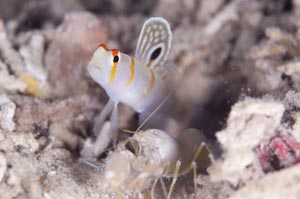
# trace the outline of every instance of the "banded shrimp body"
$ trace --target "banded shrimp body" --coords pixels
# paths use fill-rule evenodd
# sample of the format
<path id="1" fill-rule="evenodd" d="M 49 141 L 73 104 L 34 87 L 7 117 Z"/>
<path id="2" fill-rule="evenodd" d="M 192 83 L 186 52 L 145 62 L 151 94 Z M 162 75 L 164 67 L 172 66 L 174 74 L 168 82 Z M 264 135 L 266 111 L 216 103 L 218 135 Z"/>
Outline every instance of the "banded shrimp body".
<path id="1" fill-rule="evenodd" d="M 196 129 L 189 129 L 182 133 L 182 135 L 178 137 L 174 137 L 164 131 L 156 129 L 149 129 L 149 130 L 137 132 L 130 140 L 134 150 L 125 147 L 125 144 L 119 144 L 116 151 L 110 153 L 106 161 L 105 172 L 103 177 L 100 182 L 102 187 L 106 190 L 112 190 L 112 195 L 116 194 L 120 196 L 123 196 L 127 194 L 133 194 L 128 198 L 147 192 L 151 195 L 151 198 L 157 198 L 155 192 L 159 179 L 162 183 L 162 177 L 173 177 L 169 190 L 166 189 L 164 194 L 166 198 L 170 199 L 174 188 L 177 177 L 185 174 L 194 169 L 194 187 L 197 192 L 197 182 L 196 163 L 197 159 L 206 164 L 209 162 L 209 148 L 205 145 L 207 141 L 204 135 Z"/>
<path id="2" fill-rule="evenodd" d="M 110 120 L 111 124 L 110 136 L 113 141 L 114 146 L 116 145 L 118 132 L 118 104 L 121 103 L 128 105 L 141 115 L 141 118 L 147 118 L 159 105 L 166 97 L 169 92 L 168 83 L 168 67 L 165 63 L 171 47 L 172 34 L 169 23 L 161 17 L 148 19 L 144 24 L 139 37 L 135 57 L 127 55 L 116 49 L 109 50 L 105 44 L 99 45 L 88 65 L 88 71 L 91 77 L 104 89 L 108 96 L 109 100 L 100 114 L 95 120 L 94 133 L 98 140 L 105 140 L 101 138 L 108 136 L 101 132 L 104 122 L 111 112 Z M 108 141 L 102 141 L 101 145 L 108 146 Z M 103 151 L 99 151 L 95 153 L 98 155 Z"/>

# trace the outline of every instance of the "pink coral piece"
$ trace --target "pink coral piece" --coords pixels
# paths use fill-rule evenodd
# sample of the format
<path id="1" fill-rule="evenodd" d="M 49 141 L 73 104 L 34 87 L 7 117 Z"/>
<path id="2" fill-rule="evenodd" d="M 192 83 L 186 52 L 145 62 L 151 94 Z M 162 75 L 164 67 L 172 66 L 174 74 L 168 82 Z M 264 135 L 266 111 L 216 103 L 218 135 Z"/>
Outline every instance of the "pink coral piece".
<path id="1" fill-rule="evenodd" d="M 276 170 L 294 165 L 300 162 L 300 144 L 295 138 L 292 134 L 288 133 L 286 134 L 279 134 L 271 139 L 269 143 L 262 148 L 260 148 L 257 150 L 259 157 L 259 159 L 264 171 L 267 172 Z"/>

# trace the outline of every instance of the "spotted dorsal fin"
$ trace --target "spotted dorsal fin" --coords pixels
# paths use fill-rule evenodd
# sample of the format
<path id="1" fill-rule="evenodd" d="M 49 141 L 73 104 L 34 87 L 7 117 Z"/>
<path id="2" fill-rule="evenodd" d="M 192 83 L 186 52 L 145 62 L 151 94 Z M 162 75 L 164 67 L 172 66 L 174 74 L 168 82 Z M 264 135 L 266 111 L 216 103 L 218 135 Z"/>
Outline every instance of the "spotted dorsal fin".
<path id="1" fill-rule="evenodd" d="M 160 17 L 154 17 L 156 18 L 151 18 L 145 21 L 141 31 L 137 45 L 135 57 L 144 64 L 152 69 L 157 73 L 163 73 L 165 65 L 166 60 L 171 48 L 172 34 L 169 23 L 164 19 Z"/>

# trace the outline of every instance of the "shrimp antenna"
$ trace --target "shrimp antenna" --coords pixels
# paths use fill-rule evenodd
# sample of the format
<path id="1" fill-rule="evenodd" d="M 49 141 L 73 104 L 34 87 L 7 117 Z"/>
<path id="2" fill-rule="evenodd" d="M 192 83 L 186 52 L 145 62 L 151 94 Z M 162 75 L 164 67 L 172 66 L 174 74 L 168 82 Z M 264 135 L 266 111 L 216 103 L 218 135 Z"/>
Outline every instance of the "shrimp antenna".
<path id="1" fill-rule="evenodd" d="M 130 134 L 134 134 L 135 132 L 136 131 L 132 131 L 127 129 L 122 129 L 122 131 L 123 131 Z"/>
<path id="2" fill-rule="evenodd" d="M 175 89 L 173 89 L 164 99 L 154 110 L 141 124 L 137 129 L 135 132 L 137 132 L 145 125 L 147 121 L 149 121 L 154 114 L 165 104 L 168 99 L 175 91 Z"/>
<path id="3" fill-rule="evenodd" d="M 135 131 L 127 130 L 128 129 L 123 129 L 123 131 L 131 134 L 135 134 L 136 132 L 140 131 L 140 130 L 151 118 L 167 101 L 170 96 L 174 93 L 176 88 L 178 88 L 179 85 L 182 79 L 183 78 L 181 78 L 178 84 L 174 87 L 162 101 L 153 111 L 139 126 Z M 184 76 L 185 72 L 184 73 L 182 76 Z"/>
<path id="4" fill-rule="evenodd" d="M 154 110 L 140 125 L 136 130 L 135 133 L 139 131 L 152 117 L 167 101 L 169 98 L 175 91 L 180 85 L 182 82 L 183 77 L 184 77 L 188 70 L 186 69 L 185 69 L 181 77 L 176 86 L 174 86 L 174 87 L 162 101 Z"/>

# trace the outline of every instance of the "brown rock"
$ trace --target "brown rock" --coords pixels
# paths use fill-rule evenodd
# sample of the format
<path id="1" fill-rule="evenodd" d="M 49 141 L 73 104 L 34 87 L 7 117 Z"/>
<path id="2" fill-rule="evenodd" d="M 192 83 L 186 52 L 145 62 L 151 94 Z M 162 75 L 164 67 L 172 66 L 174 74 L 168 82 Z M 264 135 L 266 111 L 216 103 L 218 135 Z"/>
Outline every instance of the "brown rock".
<path id="1" fill-rule="evenodd" d="M 49 49 L 47 50 L 45 59 L 46 63 L 46 67 L 49 73 L 49 82 L 54 88 L 52 93 L 56 96 L 66 96 L 72 94 L 78 94 L 78 92 L 84 91 L 87 87 L 86 76 L 86 72 L 85 68 L 93 52 L 99 44 L 107 41 L 108 36 L 106 26 L 92 14 L 86 12 L 70 13 L 66 15 L 62 24 L 57 28 L 55 38 L 50 44 Z"/>

